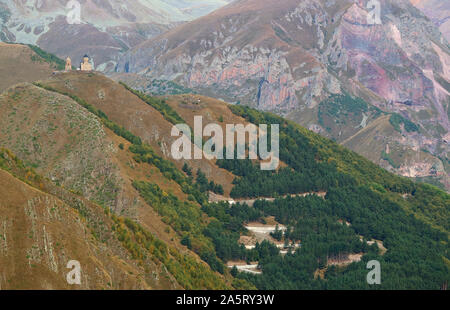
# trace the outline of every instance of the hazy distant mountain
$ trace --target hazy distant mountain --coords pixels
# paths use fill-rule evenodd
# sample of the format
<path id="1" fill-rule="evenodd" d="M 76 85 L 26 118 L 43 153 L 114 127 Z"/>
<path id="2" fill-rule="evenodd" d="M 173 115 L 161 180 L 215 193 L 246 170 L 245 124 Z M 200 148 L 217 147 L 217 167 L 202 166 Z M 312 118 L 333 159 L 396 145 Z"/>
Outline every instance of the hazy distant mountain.
<path id="1" fill-rule="evenodd" d="M 101 0 L 97 1 L 89 0 L 80 0 L 81 16 L 81 24 L 68 25 L 66 19 L 70 9 L 66 8 L 68 1 L 46 0 L 12 0 L 0 4 L 0 26 L 0 37 L 1 41 L 35 44 L 61 57 L 71 56 L 75 62 L 80 61 L 82 56 L 87 53 L 92 57 L 100 70 L 110 70 L 114 68 L 116 55 L 145 40 L 168 30 L 176 23 L 190 20 L 208 13 L 228 3 L 224 0 L 153 0 L 139 1 Z"/>
<path id="2" fill-rule="evenodd" d="M 218 8 L 227 5 L 235 0 L 161 0 L 164 2 L 173 7 L 178 9 L 185 17 L 183 20 L 192 20 L 201 16 L 203 16 L 213 11 Z"/>
<path id="3" fill-rule="evenodd" d="M 368 23 L 368 1 L 290 0 L 240 0 L 194 21 L 180 26 L 133 48 L 119 62 L 118 71 L 136 73 L 148 78 L 172 80 L 197 91 L 233 102 L 245 103 L 263 110 L 275 111 L 292 119 L 307 127 L 347 145 L 384 167 L 410 177 L 436 178 L 450 186 L 448 177 L 449 165 L 448 159 L 449 149 L 450 56 L 448 43 L 433 23 L 407 0 L 381 0 L 381 25 Z M 358 100 L 350 97 L 361 97 L 370 106 L 358 106 Z"/>

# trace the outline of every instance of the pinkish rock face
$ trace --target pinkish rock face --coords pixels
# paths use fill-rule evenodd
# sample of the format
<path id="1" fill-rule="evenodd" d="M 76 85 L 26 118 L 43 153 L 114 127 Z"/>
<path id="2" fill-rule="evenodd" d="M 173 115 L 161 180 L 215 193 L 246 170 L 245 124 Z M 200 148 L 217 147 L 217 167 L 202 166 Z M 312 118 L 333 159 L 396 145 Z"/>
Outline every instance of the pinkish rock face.
<path id="1" fill-rule="evenodd" d="M 433 21 L 447 40 L 449 43 L 450 41 L 450 2 L 442 0 L 410 0 L 412 4 L 420 10 Z"/>
<path id="2" fill-rule="evenodd" d="M 367 18 L 366 11 L 354 4 L 343 17 L 339 39 L 349 58 L 349 65 L 356 73 L 356 79 L 373 92 L 391 102 L 402 102 L 410 99 L 414 105 L 422 106 L 426 106 L 427 103 L 423 101 L 423 97 L 428 93 L 433 91 L 433 87 L 432 82 L 425 77 L 421 69 L 413 62 L 408 57 L 405 52 L 396 42 L 396 40 L 392 40 L 392 36 L 397 37 L 397 42 L 399 42 L 398 31 L 393 33 L 388 30 L 397 29 L 394 25 L 388 27 L 381 25 L 377 25 L 371 26 L 366 23 Z"/>
<path id="3" fill-rule="evenodd" d="M 228 101 L 249 104 L 262 110 L 294 115 L 293 119 L 309 128 L 314 128 L 317 132 L 326 133 L 328 129 L 319 125 L 317 110 L 321 102 L 331 94 L 347 93 L 363 98 L 370 104 L 388 113 L 398 113 L 421 128 L 420 135 L 403 132 L 404 138 L 395 141 L 417 153 L 424 149 L 433 154 L 447 158 L 450 146 L 442 139 L 450 130 L 448 115 L 450 96 L 448 86 L 450 82 L 449 46 L 436 26 L 431 22 L 407 0 L 380 0 L 380 24 L 369 23 L 367 0 L 345 1 L 306 0 L 301 2 L 290 0 L 266 0 L 263 4 L 256 0 L 245 0 L 236 3 L 201 19 L 179 27 L 166 34 L 142 44 L 129 52 L 118 62 L 117 71 L 143 74 L 149 79 L 173 80 L 183 85 Z M 341 127 L 337 133 L 329 133 L 343 141 L 356 133 Z M 358 123 L 369 126 L 373 120 L 369 115 L 359 115 Z M 411 143 L 411 139 L 417 139 L 417 144 Z"/>

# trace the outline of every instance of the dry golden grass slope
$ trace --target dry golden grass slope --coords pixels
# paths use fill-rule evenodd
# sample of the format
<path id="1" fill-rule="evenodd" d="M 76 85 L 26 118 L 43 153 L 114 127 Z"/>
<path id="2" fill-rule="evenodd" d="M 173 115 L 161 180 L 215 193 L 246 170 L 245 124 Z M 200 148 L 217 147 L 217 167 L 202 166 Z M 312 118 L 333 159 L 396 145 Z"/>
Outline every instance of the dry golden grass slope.
<path id="1" fill-rule="evenodd" d="M 66 96 L 44 90 L 31 84 L 20 84 L 0 94 L 0 145 L 12 150 L 17 156 L 36 168 L 39 173 L 66 188 L 111 208 L 114 213 L 135 219 L 154 232 L 164 241 L 170 242 L 175 236 L 167 232 L 167 225 L 161 222 L 159 216 L 141 199 L 132 185 L 132 180 L 147 181 L 158 184 L 162 189 L 172 192 L 180 198 L 187 198 L 176 183 L 165 178 L 158 169 L 147 164 L 138 164 L 132 158 L 132 154 L 126 151 L 129 145 L 127 141 L 103 127 L 98 118 Z M 124 151 L 119 148 L 119 144 L 124 144 Z"/>
<path id="2" fill-rule="evenodd" d="M 148 262 L 144 268 L 137 263 L 114 235 L 111 228 L 114 224 L 109 215 L 101 207 L 91 203 L 61 188 L 55 187 L 29 170 L 25 173 L 22 168 L 17 169 L 14 155 L 2 148 L 0 152 L 1 166 L 6 166 L 11 172 L 0 169 L 0 289 L 147 289 L 176 288 L 180 287 L 174 278 L 160 262 Z M 79 260 L 81 267 L 81 285 L 69 285 L 66 279 L 68 271 L 67 265 L 70 260 Z M 145 272 L 146 268 L 153 271 L 153 277 L 149 277 Z M 22 181 L 10 173 L 19 174 Z"/>
<path id="3" fill-rule="evenodd" d="M 27 46 L 16 44 L 9 44 L 0 42 L 0 92 L 13 85 L 22 82 L 30 82 L 48 77 L 52 74 L 53 70 L 52 65 L 43 61 Z"/>
<path id="4" fill-rule="evenodd" d="M 48 179 L 42 177 L 29 168 L 8 150 L 0 148 L 0 288 L 12 289 L 175 289 L 186 288 L 203 289 L 224 288 L 228 287 L 222 276 L 211 271 L 207 265 L 194 254 L 179 244 L 176 235 L 162 223 L 150 206 L 142 204 L 142 214 L 135 220 L 113 214 L 108 207 L 102 207 L 73 192 L 58 186 Z M 65 279 L 68 271 L 65 267 L 70 260 L 78 260 L 82 267 L 82 286 L 69 286 Z M 135 174 L 135 178 L 149 181 L 148 177 Z M 126 161 L 131 162 L 131 158 L 121 157 Z M 169 186 L 159 182 L 163 188 Z M 138 167 L 142 170 L 151 167 Z M 159 237 L 163 232 L 166 236 Z"/>
<path id="5" fill-rule="evenodd" d="M 173 159 L 170 153 L 172 144 L 178 137 L 171 137 L 171 130 L 173 125 L 169 122 L 154 108 L 141 100 L 136 96 L 128 91 L 122 86 L 100 74 L 85 74 L 78 72 L 72 73 L 58 74 L 53 76 L 49 79 L 41 82 L 44 84 L 52 87 L 60 91 L 69 93 L 77 96 L 83 99 L 90 104 L 106 113 L 109 119 L 124 127 L 135 135 L 141 137 L 143 141 L 151 145 L 158 154 L 174 162 L 177 167 L 181 169 L 185 161 L 177 161 Z M 200 169 L 206 174 L 207 178 L 212 179 L 223 186 L 226 193 L 230 192 L 231 186 L 234 176 L 226 170 L 218 168 L 215 162 L 203 159 L 204 160 L 191 160 L 188 164 L 195 170 Z M 193 116 L 184 113 L 182 108 L 177 110 L 188 124 L 193 123 Z M 224 103 L 218 104 L 218 100 L 207 98 L 209 104 L 213 102 L 215 107 L 219 106 Z M 225 108 L 224 115 L 232 115 L 227 107 L 221 107 L 218 112 Z M 173 103 L 173 100 L 178 101 L 182 97 L 174 97 L 170 104 L 175 109 L 177 105 Z M 217 123 L 217 117 L 213 119 Z M 205 119 L 205 125 L 209 121 Z"/>
<path id="6" fill-rule="evenodd" d="M 169 147 L 176 138 L 170 136 L 172 125 L 160 112 L 117 83 L 99 74 L 78 72 L 52 74 L 50 70 L 37 75 L 30 74 L 28 79 L 11 79 L 5 71 L 0 76 L 6 88 L 0 95 L 0 146 L 12 151 L 2 151 L 0 155 L 14 158 L 13 153 L 25 163 L 17 175 L 2 170 L 0 205 L 2 245 L 6 250 L 0 254 L 1 265 L 14 272 L 0 271 L 0 287 L 13 289 L 28 288 L 71 288 L 65 281 L 67 260 L 79 260 L 86 272 L 81 289 L 124 289 L 229 288 L 231 280 L 227 272 L 224 276 L 214 271 L 192 251 L 180 244 L 181 235 L 172 228 L 167 220 L 162 218 L 151 204 L 144 200 L 133 186 L 133 181 L 145 181 L 157 185 L 167 193 L 172 193 L 182 201 L 189 200 L 179 185 L 162 174 L 158 167 L 136 161 L 128 149 L 130 143 L 104 126 L 101 120 L 68 96 L 33 85 L 36 80 L 61 92 L 77 96 L 105 113 L 109 119 L 128 130 L 153 147 L 157 154 L 172 161 L 180 170 L 184 162 L 172 160 Z M 226 195 L 230 192 L 234 176 L 207 159 L 189 162 L 194 171 L 201 169 L 207 177 L 223 185 Z M 202 97 L 203 103 L 197 112 L 205 116 L 205 122 L 216 121 L 222 114 L 225 122 L 244 122 L 231 113 L 221 102 Z M 178 108 L 177 103 L 181 104 L 182 96 L 167 99 L 191 125 L 189 109 Z M 17 62 L 24 62 L 34 54 L 28 47 L 8 44 L 7 48 L 18 48 L 24 52 Z M 39 61 L 24 67 L 31 72 L 37 72 L 34 66 L 45 65 Z M 6 63 L 15 58 L 0 49 L 3 53 L 0 59 Z M 30 183 L 28 177 L 35 175 L 41 176 L 38 182 Z M 209 222 L 208 217 L 203 213 L 200 222 Z M 4 158 L 0 156 L 0 168 L 4 169 Z M 191 203 L 200 209 L 196 202 Z"/>
<path id="7" fill-rule="evenodd" d="M 145 181 L 159 185 L 164 191 L 172 193 L 182 200 L 188 200 L 179 185 L 167 178 L 155 167 L 145 163 L 137 163 L 128 149 L 129 142 L 105 128 L 99 119 L 70 98 L 23 82 L 8 89 L 0 95 L 0 145 L 10 149 L 52 183 L 71 191 L 71 195 L 100 203 L 117 216 L 122 216 L 138 223 L 151 237 L 134 236 L 135 231 L 123 222 L 108 217 L 88 226 L 101 227 L 109 221 L 111 225 L 106 225 L 105 230 L 117 237 L 113 231 L 122 236 L 119 245 L 127 259 L 131 255 L 134 263 L 141 268 L 137 271 L 130 270 L 130 275 L 142 274 L 144 281 L 132 277 L 127 286 L 121 284 L 120 279 L 113 279 L 102 286 L 91 284 L 88 288 L 227 288 L 226 280 L 220 275 L 211 271 L 207 265 L 195 254 L 180 244 L 180 237 L 168 224 L 164 223 L 152 206 L 146 203 L 132 185 L 133 181 Z M 119 85 L 100 76 L 80 73 L 57 75 L 78 78 L 80 82 L 73 87 L 70 80 L 53 79 L 47 82 L 62 81 L 71 88 L 78 89 L 77 95 L 84 96 L 89 103 L 95 104 L 115 120 L 137 133 L 145 136 L 145 129 L 151 128 L 164 139 L 171 125 L 156 111 Z M 109 100 L 110 104 L 96 102 L 86 89 L 103 94 L 95 98 L 114 98 L 120 101 Z M 159 259 L 157 253 L 151 253 L 159 246 L 168 247 L 170 255 Z M 134 116 L 141 120 L 136 124 L 127 114 L 128 101 L 135 105 Z M 67 225 L 55 226 L 55 234 L 61 235 L 67 228 L 79 234 L 78 230 Z M 112 260 L 112 256 L 108 253 L 110 244 L 101 245 L 100 252 Z M 59 287 L 39 287 L 37 275 L 36 282 L 26 282 L 27 288 L 61 288 Z M 54 276 L 56 263 L 41 268 Z M 53 249 L 53 258 L 65 259 L 66 255 Z M 9 245 L 28 240 L 25 233 L 19 239 L 10 241 Z M 5 209 L 16 200 L 6 201 L 0 198 L 0 203 Z M 39 251 L 48 247 L 47 243 L 32 245 Z M 151 139 L 152 145 L 158 150 L 161 140 Z M 23 229 L 33 229 L 33 222 L 24 222 Z M 79 222 L 76 217 L 64 219 L 66 223 Z M 87 259 L 94 256 L 90 252 L 78 254 Z M 7 217 L 14 221 L 23 215 L 15 214 Z M 89 274 L 100 273 L 100 268 L 88 270 Z M 5 192 L 11 191 L 5 183 L 0 185 Z M 14 282 L 11 288 L 21 288 L 22 284 Z M 198 273 L 210 275 L 204 279 L 195 274 Z M 28 268 L 24 262 L 17 260 L 22 268 Z M 39 235 L 39 241 L 47 240 L 45 235 Z M 67 235 L 62 240 L 71 240 L 73 236 Z M 220 170 L 210 162 L 206 163 L 214 169 Z M 5 266 L 11 265 L 15 260 L 6 261 Z M 92 83 L 100 87 L 102 91 L 92 87 Z M 151 240 L 155 237 L 165 245 Z M 28 270 L 22 270 L 17 274 L 26 274 Z M 46 208 L 45 204 L 39 205 L 37 209 Z M 57 263 L 61 271 L 62 260 Z M 13 232 L 4 230 L 10 237 Z M 146 123 L 140 117 L 141 113 L 145 117 Z M 48 283 L 58 283 L 49 278 Z M 120 110 L 125 119 L 122 123 Z M 103 212 L 102 208 L 96 205 L 97 209 Z M 25 202 L 18 200 L 19 206 Z M 89 246 L 79 246 L 88 250 Z M 233 178 L 229 175 L 230 184 Z"/>

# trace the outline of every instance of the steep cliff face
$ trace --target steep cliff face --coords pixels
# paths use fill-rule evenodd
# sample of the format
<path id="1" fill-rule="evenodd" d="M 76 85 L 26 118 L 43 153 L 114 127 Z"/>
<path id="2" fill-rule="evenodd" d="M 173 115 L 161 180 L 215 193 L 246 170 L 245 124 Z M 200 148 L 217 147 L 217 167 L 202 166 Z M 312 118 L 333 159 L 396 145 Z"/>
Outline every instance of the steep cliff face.
<path id="1" fill-rule="evenodd" d="M 373 24 L 369 17 L 368 1 L 323 1 L 319 0 L 297 1 L 263 1 L 248 0 L 237 2 L 190 23 L 183 25 L 132 49 L 119 62 L 117 68 L 119 72 L 139 73 L 150 79 L 163 79 L 172 80 L 206 94 L 222 98 L 230 102 L 239 102 L 285 115 L 316 131 L 327 132 L 319 123 L 318 105 L 330 95 L 348 93 L 362 98 L 372 105 L 390 113 L 398 113 L 420 126 L 420 133 L 416 135 L 419 149 L 424 149 L 447 160 L 449 148 L 447 143 L 449 130 L 448 109 L 450 98 L 448 84 L 450 80 L 448 43 L 432 22 L 407 1 L 380 1 L 380 14 L 381 24 Z M 341 139 L 351 138 L 350 131 L 347 136 L 341 133 Z M 411 134 L 404 131 L 405 138 Z"/>
<path id="2" fill-rule="evenodd" d="M 293 109 L 299 104 L 299 97 L 295 92 L 304 92 L 303 96 L 309 104 L 312 97 L 321 94 L 324 85 L 335 91 L 339 89 L 334 80 L 327 72 L 324 65 L 300 44 L 294 42 L 288 37 L 292 34 L 310 46 L 317 37 L 307 29 L 297 29 L 298 20 L 282 25 L 285 19 L 292 20 L 288 15 L 282 13 L 297 7 L 297 1 L 283 1 L 276 7 L 274 0 L 261 3 L 249 1 L 242 1 L 179 28 L 165 35 L 141 45 L 126 55 L 119 63 L 118 71 L 143 73 L 167 79 L 175 79 L 190 87 L 199 88 L 215 87 L 220 94 L 231 101 L 236 98 L 256 103 L 261 109 L 269 110 L 276 109 Z M 315 13 L 308 12 L 305 23 L 312 27 L 312 17 Z M 309 4 L 301 3 L 302 7 Z M 253 13 L 258 9 L 258 14 Z"/>

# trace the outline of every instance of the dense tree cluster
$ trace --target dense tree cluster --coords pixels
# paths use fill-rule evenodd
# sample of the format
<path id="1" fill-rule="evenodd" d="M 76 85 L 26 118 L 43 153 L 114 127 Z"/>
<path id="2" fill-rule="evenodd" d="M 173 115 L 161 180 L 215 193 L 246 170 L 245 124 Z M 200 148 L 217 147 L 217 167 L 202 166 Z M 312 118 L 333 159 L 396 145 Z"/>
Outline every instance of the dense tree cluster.
<path id="1" fill-rule="evenodd" d="M 223 195 L 224 191 L 222 185 L 216 183 L 212 181 L 208 181 L 205 174 L 199 169 L 198 171 L 197 169 L 196 182 L 197 186 L 198 186 L 200 191 L 203 192 L 211 191 L 217 194 Z"/>
<path id="2" fill-rule="evenodd" d="M 417 186 L 409 179 L 397 176 L 382 169 L 375 164 L 359 155 L 354 152 L 348 150 L 338 144 L 320 136 L 294 123 L 273 114 L 260 112 L 245 106 L 235 105 L 230 107 L 233 113 L 243 117 L 248 121 L 257 125 L 264 124 L 280 124 L 280 159 L 291 168 L 298 173 L 308 173 L 316 178 L 327 177 L 328 174 L 333 178 L 338 178 L 333 182 L 327 184 L 331 187 L 340 187 L 364 183 L 373 183 L 376 187 L 380 185 L 389 191 L 403 193 L 413 193 Z M 237 170 L 233 165 L 242 165 L 241 163 L 235 164 L 226 163 L 231 166 L 230 171 Z"/>
<path id="3" fill-rule="evenodd" d="M 399 114 L 392 114 L 389 120 L 391 124 L 398 132 L 402 132 L 401 125 L 403 125 L 405 130 L 408 132 L 418 132 L 419 128 L 416 124 Z"/>
<path id="4" fill-rule="evenodd" d="M 352 178 L 336 171 L 336 166 L 332 163 L 325 163 L 312 165 L 310 169 L 304 169 L 300 172 L 289 168 L 282 168 L 277 171 L 262 171 L 258 165 L 249 160 L 218 160 L 217 162 L 220 167 L 228 170 L 238 177 L 234 181 L 234 186 L 231 192 L 231 197 L 235 198 L 246 197 L 275 197 L 279 195 L 294 194 L 309 192 L 325 191 L 329 188 L 335 186 L 341 186 L 354 183 Z"/>
<path id="5" fill-rule="evenodd" d="M 65 69 L 65 61 L 52 54 L 49 53 L 43 50 L 37 46 L 36 45 L 28 44 L 28 47 L 32 50 L 37 54 L 37 58 L 34 54 L 32 57 L 32 61 L 42 60 L 54 66 L 55 68 L 56 69 L 61 71 Z"/>
<path id="6" fill-rule="evenodd" d="M 289 227 L 283 238 L 300 243 L 301 247 L 286 256 L 274 255 L 258 255 L 259 262 L 264 274 L 256 276 L 243 273 L 239 273 L 238 277 L 249 280 L 261 289 L 359 289 L 371 288 L 365 281 L 367 273 L 366 264 L 368 260 L 376 259 L 382 263 L 382 289 L 439 289 L 442 284 L 449 280 L 449 270 L 443 257 L 448 257 L 448 239 L 447 234 L 435 229 L 410 215 L 398 204 L 364 186 L 331 189 L 325 200 L 314 196 L 278 199 L 273 202 L 255 201 L 254 208 L 260 211 L 262 216 L 274 216 L 281 223 Z M 327 266 L 324 281 L 314 277 L 317 270 L 324 269 L 329 259 L 345 258 L 350 253 L 363 253 L 362 261 L 343 267 Z M 376 244 L 368 245 L 367 240 L 381 240 L 388 251 L 382 256 L 381 251 Z"/>
<path id="7" fill-rule="evenodd" d="M 301 247 L 291 254 L 261 257 L 259 262 L 263 271 L 261 276 L 239 273 L 238 277 L 246 279 L 262 289 L 369 288 L 366 279 L 367 271 L 365 264 L 369 259 L 376 259 L 381 262 L 383 270 L 382 288 L 422 288 L 437 289 L 449 280 L 448 230 L 450 201 L 449 195 L 429 185 L 417 184 L 387 172 L 352 152 L 346 150 L 336 144 L 311 133 L 274 115 L 263 113 L 241 106 L 231 106 L 232 111 L 254 123 L 280 123 L 280 159 L 289 167 L 270 173 L 258 171 L 251 162 L 233 161 L 218 163 L 237 175 L 234 191 L 237 197 L 254 197 L 258 187 L 270 182 L 282 184 L 282 178 L 286 187 L 299 186 L 302 179 L 294 176 L 305 175 L 313 187 L 317 179 L 324 181 L 322 189 L 328 192 L 324 200 L 316 196 L 279 198 L 272 202 L 260 200 L 252 207 L 261 212 L 261 216 L 275 216 L 276 220 L 288 227 L 283 239 L 300 243 Z M 315 279 L 314 275 L 317 270 L 326 267 L 328 259 L 344 257 L 351 253 L 364 253 L 362 261 L 345 267 L 328 267 L 324 280 Z M 368 245 L 366 240 L 381 240 L 388 251 L 382 256 L 376 244 Z M 270 194 L 275 196 L 291 191 L 275 185 Z M 260 184 L 255 176 L 264 180 Z"/>

